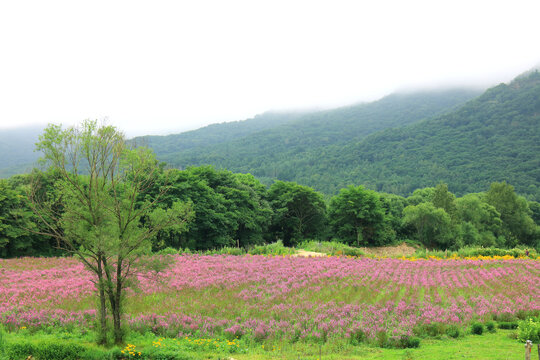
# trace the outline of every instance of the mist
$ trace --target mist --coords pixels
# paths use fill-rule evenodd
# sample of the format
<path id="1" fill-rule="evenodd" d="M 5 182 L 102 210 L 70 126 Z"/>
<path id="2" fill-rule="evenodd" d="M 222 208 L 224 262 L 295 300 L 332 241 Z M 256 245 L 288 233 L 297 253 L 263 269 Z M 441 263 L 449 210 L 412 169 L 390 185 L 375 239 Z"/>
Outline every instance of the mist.
<path id="1" fill-rule="evenodd" d="M 113 2 L 99 1 L 84 5 L 63 1 L 22 3 L 8 2 L 0 5 L 0 32 L 11 35 L 1 40 L 4 56 L 0 59 L 0 99 L 0 129 L 31 124 L 61 123 L 71 125 L 86 119 L 106 119 L 130 136 L 146 134 L 164 134 L 195 129 L 212 123 L 245 119 L 269 110 L 324 109 L 375 100 L 396 91 L 466 86 L 483 88 L 507 81 L 540 63 L 540 48 L 535 46 L 540 28 L 537 18 L 540 8 L 538 1 L 519 0 L 512 2 L 474 1 L 433 2 L 427 1 L 361 3 L 354 1 L 321 2 L 311 1 L 258 3 L 247 1 L 182 3 L 166 1 L 150 6 L 141 3 L 125 1 Z"/>

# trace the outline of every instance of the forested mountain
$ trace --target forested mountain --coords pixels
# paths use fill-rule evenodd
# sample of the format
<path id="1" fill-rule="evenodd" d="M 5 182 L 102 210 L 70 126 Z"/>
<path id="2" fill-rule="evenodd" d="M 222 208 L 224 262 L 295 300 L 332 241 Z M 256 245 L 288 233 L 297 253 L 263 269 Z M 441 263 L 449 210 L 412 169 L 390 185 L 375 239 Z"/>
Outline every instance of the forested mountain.
<path id="1" fill-rule="evenodd" d="M 39 158 L 39 153 L 34 152 L 35 144 L 43 130 L 44 126 L 31 126 L 12 129 L 0 129 L 0 178 L 4 178 L 16 174 L 27 172 L 33 167 L 33 163 Z"/>
<path id="2" fill-rule="evenodd" d="M 540 200 L 540 73 L 534 71 L 517 78 L 509 84 L 501 84 L 482 93 L 472 90 L 450 90 L 391 95 L 375 102 L 322 111 L 281 113 L 269 112 L 244 121 L 211 125 L 200 129 L 175 135 L 135 138 L 134 143 L 152 146 L 160 160 L 179 168 L 208 164 L 235 172 L 250 173 L 269 185 L 274 180 L 294 181 L 331 195 L 348 185 L 362 185 L 378 191 L 409 196 L 415 189 L 432 186 L 444 181 L 456 195 L 481 191 L 487 188 L 491 182 L 506 181 L 515 186 L 517 192 L 532 200 Z M 37 129 L 32 132 L 1 131 L 0 136 L 0 177 L 26 171 L 37 156 L 32 150 L 38 133 Z"/>
<path id="3" fill-rule="evenodd" d="M 196 147 L 202 147 L 220 143 L 251 135 L 256 132 L 275 127 L 302 117 L 306 112 L 301 111 L 283 112 L 269 112 L 258 115 L 251 119 L 210 125 L 199 129 L 178 134 L 163 136 L 141 136 L 130 140 L 131 143 L 152 147 L 157 152 L 166 154 Z M 0 129 L 0 178 L 6 178 L 13 175 L 27 172 L 32 169 L 41 154 L 34 152 L 36 142 L 46 126 L 34 126 L 9 129 Z"/>
<path id="4" fill-rule="evenodd" d="M 251 135 L 257 132 L 279 126 L 288 122 L 293 121 L 303 116 L 306 112 L 299 111 L 291 112 L 276 112 L 270 111 L 265 113 L 257 115 L 252 119 L 214 124 L 198 129 L 177 134 L 162 136 L 143 136 L 134 138 L 131 141 L 137 144 L 151 147 L 157 153 L 162 154 L 163 158 L 170 156 L 169 154 L 193 148 L 199 148 L 209 146 L 226 142 Z"/>
<path id="5" fill-rule="evenodd" d="M 387 128 L 403 126 L 437 115 L 448 112 L 479 94 L 476 90 L 455 89 L 451 90 L 390 95 L 376 102 L 305 114 L 278 126 L 219 143 L 206 142 L 207 146 L 193 146 L 199 131 L 204 129 L 171 137 L 152 137 L 149 145 L 153 147 L 159 159 L 173 166 L 184 168 L 191 165 L 208 164 L 238 172 L 251 173 L 268 184 L 274 179 L 302 182 L 329 193 L 334 192 L 343 186 L 342 179 L 336 179 L 332 173 L 322 170 L 314 174 L 314 179 L 306 178 L 314 165 L 325 158 L 327 151 L 338 150 L 351 143 L 360 141 L 368 135 Z M 170 141 L 183 135 L 187 145 Z M 227 129 L 228 124 L 222 124 L 222 130 Z M 234 124 L 240 128 L 244 123 Z M 171 151 L 176 147 L 177 151 Z"/>
<path id="6" fill-rule="evenodd" d="M 401 194 L 410 194 L 414 189 L 435 185 L 441 181 L 447 183 L 450 189 L 458 195 L 480 191 L 495 181 L 506 181 L 514 185 L 517 192 L 535 200 L 540 200 L 540 73 L 536 71 L 517 78 L 513 82 L 496 86 L 452 113 L 405 127 L 386 130 L 373 135 L 358 143 L 352 143 L 331 153 L 319 155 L 319 161 L 313 163 L 306 175 L 299 174 L 298 181 L 307 183 L 319 189 L 328 191 L 328 186 L 310 174 L 328 172 L 345 184 L 351 183 L 364 184 L 379 191 Z"/>

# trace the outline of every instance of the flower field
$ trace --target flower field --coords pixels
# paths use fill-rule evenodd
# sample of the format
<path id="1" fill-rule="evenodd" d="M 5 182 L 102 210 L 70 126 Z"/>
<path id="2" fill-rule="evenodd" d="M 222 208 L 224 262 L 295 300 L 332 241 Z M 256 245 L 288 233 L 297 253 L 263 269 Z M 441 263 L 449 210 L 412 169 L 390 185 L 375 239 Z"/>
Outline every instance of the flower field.
<path id="1" fill-rule="evenodd" d="M 345 338 L 359 341 L 379 338 L 383 334 L 389 338 L 417 334 L 438 335 L 450 327 L 466 328 L 474 321 L 508 321 L 540 313 L 540 261 L 527 259 L 482 258 L 478 259 L 418 260 L 335 257 L 303 258 L 286 256 L 168 255 L 163 258 L 171 262 L 170 268 L 158 274 L 140 274 L 137 286 L 127 291 L 126 305 L 127 323 L 132 330 L 144 333 L 150 331 L 165 337 L 224 337 L 232 339 L 245 337 L 263 342 L 269 340 L 323 342 L 333 338 Z M 75 258 L 23 258 L 0 261 L 0 321 L 7 330 L 43 328 L 47 326 L 93 328 L 96 309 L 92 277 Z"/>

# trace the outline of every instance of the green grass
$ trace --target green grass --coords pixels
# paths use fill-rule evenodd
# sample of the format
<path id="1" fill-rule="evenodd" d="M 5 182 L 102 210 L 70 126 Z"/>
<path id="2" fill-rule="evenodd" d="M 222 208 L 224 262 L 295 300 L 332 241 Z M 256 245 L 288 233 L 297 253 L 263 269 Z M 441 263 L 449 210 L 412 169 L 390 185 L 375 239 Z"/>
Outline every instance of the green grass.
<path id="1" fill-rule="evenodd" d="M 212 359 L 259 360 L 281 359 L 286 360 L 338 360 L 377 359 L 416 360 L 442 360 L 463 359 L 488 360 L 521 359 L 524 355 L 524 345 L 516 340 L 516 330 L 498 330 L 494 333 L 486 333 L 482 335 L 468 335 L 458 339 L 454 339 L 445 337 L 441 339 L 423 339 L 419 348 L 415 349 L 391 349 L 379 348 L 366 345 L 354 346 L 342 341 L 330 341 L 322 345 L 311 343 L 282 343 L 278 341 L 261 344 L 254 342 L 238 340 L 238 349 L 233 352 L 223 349 L 215 349 L 214 340 L 206 341 L 206 345 L 194 345 L 195 339 L 188 340 L 184 339 L 161 339 L 151 334 L 142 335 L 134 333 L 129 336 L 126 343 L 135 345 L 137 350 L 147 355 L 139 358 L 152 359 L 156 351 L 171 352 L 185 355 L 181 358 L 201 360 Z M 42 343 L 76 344 L 85 347 L 91 358 L 103 356 L 107 358 L 112 358 L 112 353 L 119 355 L 120 348 L 107 349 L 98 347 L 92 343 L 92 334 L 85 335 L 64 333 L 50 334 L 31 334 L 23 331 L 19 333 L 5 333 L 6 344 L 24 341 L 38 346 Z M 215 340 L 222 347 L 227 347 L 227 339 Z M 157 341 L 164 346 L 157 349 L 155 345 Z M 536 348 L 531 359 L 537 359 Z"/>
<path id="2" fill-rule="evenodd" d="M 238 360 L 296 359 L 345 360 L 369 359 L 422 360 L 446 360 L 459 359 L 492 360 L 521 359 L 524 355 L 524 345 L 513 338 L 515 331 L 499 330 L 497 332 L 479 336 L 469 335 L 463 338 L 457 339 L 446 338 L 441 340 L 426 339 L 422 340 L 420 347 L 416 349 L 386 349 L 364 346 L 347 346 L 337 347 L 329 343 L 320 348 L 316 345 L 300 344 L 294 344 L 279 352 L 269 352 L 261 349 L 233 357 Z M 531 359 L 538 359 L 534 354 Z"/>
<path id="3" fill-rule="evenodd" d="M 308 251 L 318 252 L 330 255 L 362 256 L 366 255 L 363 251 L 357 248 L 346 245 L 346 244 L 335 241 L 324 241 L 306 240 L 296 247 Z"/>

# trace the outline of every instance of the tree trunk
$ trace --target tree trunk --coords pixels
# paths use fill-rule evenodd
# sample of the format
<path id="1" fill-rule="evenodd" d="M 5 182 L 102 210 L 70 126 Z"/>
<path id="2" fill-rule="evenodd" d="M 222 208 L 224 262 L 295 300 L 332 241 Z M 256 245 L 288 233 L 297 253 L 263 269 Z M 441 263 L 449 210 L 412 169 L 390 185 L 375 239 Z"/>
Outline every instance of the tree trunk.
<path id="1" fill-rule="evenodd" d="M 115 344 L 121 344 L 123 341 L 123 335 L 121 325 L 121 303 L 122 281 L 122 260 L 119 259 L 117 265 L 116 279 L 116 283 L 114 297 L 113 321 L 114 327 L 114 338 Z"/>
<path id="2" fill-rule="evenodd" d="M 98 256 L 98 285 L 99 299 L 100 303 L 99 308 L 100 325 L 98 336 L 98 344 L 103 345 L 107 343 L 107 324 L 106 317 L 107 313 L 106 304 L 105 283 L 104 282 L 102 265 L 101 256 Z"/>

